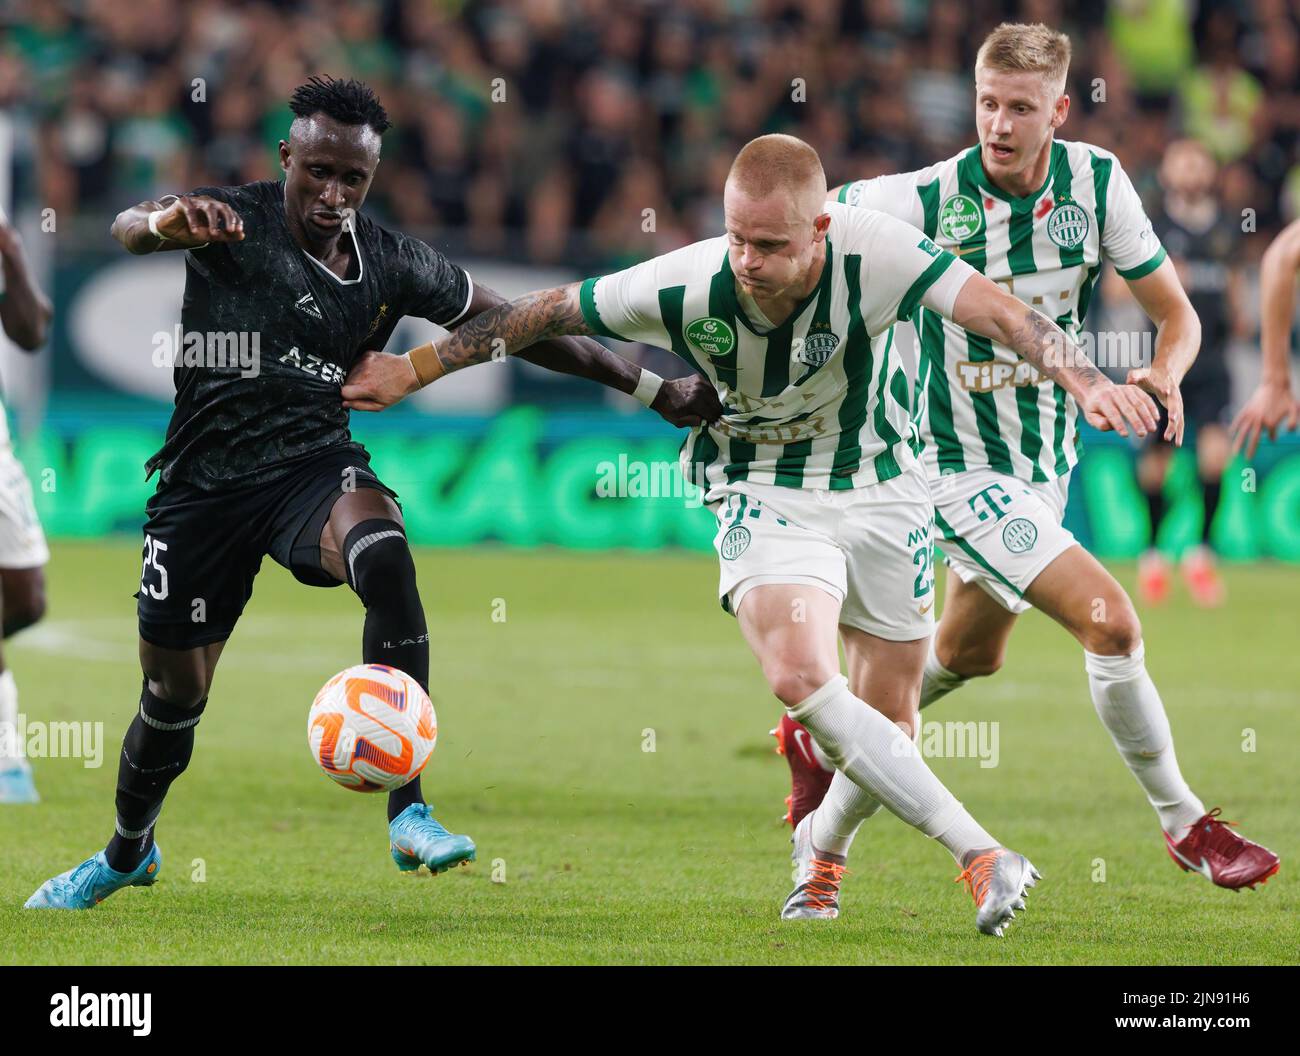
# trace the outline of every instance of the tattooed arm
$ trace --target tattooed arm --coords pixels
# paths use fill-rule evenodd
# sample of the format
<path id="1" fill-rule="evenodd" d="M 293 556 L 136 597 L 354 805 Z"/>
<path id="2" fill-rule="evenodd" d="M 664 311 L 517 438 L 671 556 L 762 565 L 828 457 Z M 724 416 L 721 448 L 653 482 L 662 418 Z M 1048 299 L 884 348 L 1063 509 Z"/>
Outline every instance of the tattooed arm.
<path id="1" fill-rule="evenodd" d="M 1114 385 L 1056 324 L 981 275 L 972 275 L 963 285 L 952 308 L 952 322 L 1010 348 L 1075 398 L 1090 424 L 1103 431 L 1113 429 L 1126 438 L 1130 424 L 1140 438 L 1155 429 L 1157 422 L 1154 402 L 1136 385 Z"/>
<path id="2" fill-rule="evenodd" d="M 595 333 L 584 321 L 579 300 L 580 283 L 525 294 L 511 303 L 488 291 L 490 302 L 435 345 L 431 342 L 407 354 L 423 386 L 442 375 L 478 363 L 516 353 L 538 343 L 551 354 L 542 356 L 544 366 L 570 373 L 581 373 L 556 366 L 554 351 L 561 343 L 554 339 L 569 335 L 591 335 Z M 625 375 L 626 386 L 610 385 L 630 393 L 636 384 L 636 368 L 594 342 L 582 342 L 600 349 L 606 358 L 624 365 L 625 370 L 610 368 L 609 376 Z M 612 383 L 589 372 L 585 374 L 607 384 Z"/>
<path id="3" fill-rule="evenodd" d="M 355 410 L 380 410 L 450 372 L 479 363 L 526 351 L 521 357 L 553 370 L 587 377 L 629 394 L 637 390 L 641 369 L 592 340 L 575 340 L 571 335 L 591 335 L 595 333 L 584 320 L 579 301 L 580 284 L 574 284 L 527 294 L 509 303 L 489 291 L 484 291 L 491 302 L 438 342 L 427 343 L 399 357 L 369 352 L 352 370 L 343 389 L 344 406 Z M 695 375 L 662 383 L 649 406 L 672 425 L 691 426 L 718 418 L 723 410 L 713 387 L 703 377 Z"/>

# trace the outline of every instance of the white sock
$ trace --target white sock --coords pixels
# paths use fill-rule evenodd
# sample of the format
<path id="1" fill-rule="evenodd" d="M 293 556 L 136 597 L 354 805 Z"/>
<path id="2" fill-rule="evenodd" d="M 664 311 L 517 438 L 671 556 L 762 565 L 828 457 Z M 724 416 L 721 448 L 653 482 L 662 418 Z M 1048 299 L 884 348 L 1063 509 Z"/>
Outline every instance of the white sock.
<path id="1" fill-rule="evenodd" d="M 1143 643 L 1139 643 L 1134 652 L 1126 656 L 1102 656 L 1085 651 L 1085 662 L 1093 703 L 1102 722 L 1110 734 L 1121 756 L 1158 813 L 1162 827 L 1175 841 L 1180 840 L 1205 811 L 1203 804 L 1192 792 L 1179 771 L 1169 723 L 1158 692 L 1145 668 Z"/>
<path id="2" fill-rule="evenodd" d="M 822 802 L 814 811 L 811 822 L 812 845 L 818 850 L 846 857 L 861 823 L 879 811 L 881 804 L 875 797 L 861 788 L 842 772 L 837 770 Z"/>
<path id="3" fill-rule="evenodd" d="M 814 811 L 811 823 L 812 846 L 820 850 L 846 857 L 861 823 L 875 815 L 882 808 L 879 801 L 838 770 L 822 802 Z M 919 741 L 920 725 L 918 720 L 912 739 L 914 744 Z M 819 758 L 823 754 L 817 749 Z"/>
<path id="4" fill-rule="evenodd" d="M 10 761 L 19 757 L 17 742 L 17 689 L 12 671 L 7 669 L 0 674 L 0 761 Z"/>
<path id="5" fill-rule="evenodd" d="M 932 634 L 924 665 L 919 707 L 924 708 L 966 683 L 968 679 L 952 672 L 942 665 L 938 659 L 935 649 L 935 639 Z"/>
<path id="6" fill-rule="evenodd" d="M 788 710 L 792 718 L 802 722 L 838 769 L 902 820 L 942 843 L 960 863 L 970 851 L 996 847 L 1000 844 L 983 830 L 929 769 L 912 741 L 898 726 L 850 692 L 844 675 L 837 675 L 803 701 Z"/>

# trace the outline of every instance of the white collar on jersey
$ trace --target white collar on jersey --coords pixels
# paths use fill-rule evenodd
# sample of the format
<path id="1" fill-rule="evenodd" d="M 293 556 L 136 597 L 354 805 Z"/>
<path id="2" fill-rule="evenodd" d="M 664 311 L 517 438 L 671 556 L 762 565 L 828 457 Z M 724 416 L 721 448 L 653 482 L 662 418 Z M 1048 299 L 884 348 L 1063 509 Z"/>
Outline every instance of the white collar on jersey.
<path id="1" fill-rule="evenodd" d="M 357 277 L 353 279 L 342 279 L 319 260 L 299 247 L 303 254 L 340 285 L 353 285 L 360 282 L 364 274 L 364 262 L 355 230 L 355 213 L 351 213 L 343 219 L 343 227 L 351 236 L 359 267 Z M 282 185 L 285 207 L 287 212 L 287 182 Z"/>
<path id="2" fill-rule="evenodd" d="M 304 250 L 300 250 L 305 256 L 339 284 L 345 286 L 359 283 L 364 275 L 364 262 L 356 235 L 353 217 L 349 216 L 343 220 L 343 227 L 351 236 L 359 267 L 357 276 L 352 279 L 342 279 L 319 260 Z"/>

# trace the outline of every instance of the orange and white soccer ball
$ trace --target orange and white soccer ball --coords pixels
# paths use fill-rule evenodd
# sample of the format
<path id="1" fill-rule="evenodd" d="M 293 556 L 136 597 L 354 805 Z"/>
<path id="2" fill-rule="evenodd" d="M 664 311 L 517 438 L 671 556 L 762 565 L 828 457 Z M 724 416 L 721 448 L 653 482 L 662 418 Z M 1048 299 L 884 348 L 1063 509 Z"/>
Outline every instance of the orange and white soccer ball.
<path id="1" fill-rule="evenodd" d="M 353 666 L 332 677 L 317 694 L 309 713 L 307 733 L 311 754 L 326 775 L 344 787 L 363 792 L 389 791 L 402 787 L 421 773 L 437 742 L 437 721 L 433 704 L 420 685 L 403 671 L 379 663 Z"/>

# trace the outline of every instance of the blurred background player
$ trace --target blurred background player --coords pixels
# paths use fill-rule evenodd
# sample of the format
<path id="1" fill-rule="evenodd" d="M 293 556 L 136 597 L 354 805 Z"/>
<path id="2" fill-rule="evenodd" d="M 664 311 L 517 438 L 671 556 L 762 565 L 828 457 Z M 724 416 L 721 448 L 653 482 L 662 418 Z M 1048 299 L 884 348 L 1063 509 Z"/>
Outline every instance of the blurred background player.
<path id="1" fill-rule="evenodd" d="M 32 500 L 31 484 L 12 450 L 5 408 L 0 404 L 0 615 L 5 639 L 42 619 L 45 608 L 44 567 L 50 554 Z M 33 352 L 45 343 L 53 309 L 31 272 L 18 231 L 0 207 L 0 322 L 7 337 L 23 350 Z M 38 798 L 28 761 L 24 757 L 17 736 L 18 694 L 14 676 L 0 653 L 0 803 L 36 802 Z"/>
<path id="2" fill-rule="evenodd" d="M 1182 573 L 1195 603 L 1209 607 L 1223 603 L 1225 591 L 1215 566 L 1211 530 L 1219 505 L 1222 478 L 1229 456 L 1227 414 L 1231 401 L 1231 379 L 1226 356 L 1234 319 L 1241 318 L 1242 298 L 1234 264 L 1241 235 L 1239 219 L 1221 209 L 1218 194 L 1218 167 L 1207 149 L 1196 140 L 1182 139 L 1169 144 L 1158 174 L 1163 193 L 1151 220 L 1201 323 L 1200 351 L 1181 383 L 1187 434 L 1193 441 L 1198 486 L 1204 509 L 1197 543 L 1182 555 Z M 1154 605 L 1166 600 L 1170 586 L 1170 566 L 1156 546 L 1167 509 L 1164 490 L 1174 445 L 1165 437 L 1163 428 L 1149 439 L 1138 461 L 1138 480 L 1149 505 L 1152 544 L 1139 561 L 1138 582 L 1141 599 Z"/>
<path id="3" fill-rule="evenodd" d="M 1261 334 L 1262 371 L 1259 386 L 1232 422 L 1233 454 L 1245 447 L 1246 458 L 1254 459 L 1262 432 L 1275 442 L 1279 429 L 1295 430 L 1300 422 L 1300 402 L 1292 387 L 1290 368 L 1290 346 L 1295 307 L 1296 276 L 1300 273 L 1300 219 L 1284 229 L 1270 245 L 1262 259 L 1260 273 Z"/>

